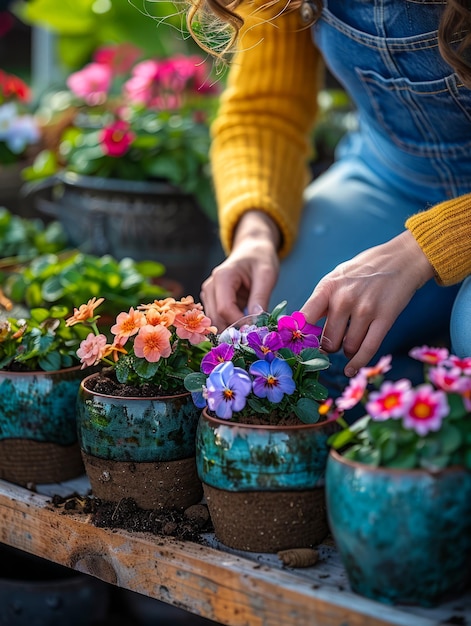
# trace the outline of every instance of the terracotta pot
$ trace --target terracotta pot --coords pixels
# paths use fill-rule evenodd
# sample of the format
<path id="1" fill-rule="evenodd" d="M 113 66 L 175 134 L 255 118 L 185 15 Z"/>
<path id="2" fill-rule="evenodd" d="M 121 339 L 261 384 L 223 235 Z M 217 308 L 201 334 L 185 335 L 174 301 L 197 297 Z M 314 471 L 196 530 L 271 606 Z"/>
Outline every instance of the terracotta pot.
<path id="1" fill-rule="evenodd" d="M 199 412 L 188 393 L 164 397 L 115 397 L 91 391 L 86 385 L 94 375 L 84 379 L 80 387 L 77 405 L 78 435 L 86 472 L 90 480 L 93 495 L 100 499 L 117 503 L 123 498 L 133 498 L 141 509 L 184 509 L 202 499 L 202 486 L 197 476 L 195 458 L 195 435 Z"/>
<path id="2" fill-rule="evenodd" d="M 0 478 L 22 485 L 59 482 L 73 478 L 83 473 L 80 451 L 77 440 L 75 404 L 80 382 L 88 373 L 78 367 L 52 372 L 14 372 L 0 371 Z"/>
<path id="3" fill-rule="evenodd" d="M 273 552 L 289 548 L 311 547 L 320 543 L 328 533 L 323 481 L 328 451 L 326 440 L 338 427 L 333 423 L 287 426 L 267 426 L 229 422 L 213 417 L 204 408 L 198 424 L 196 441 L 198 474 L 203 483 L 204 491 L 217 539 L 229 547 L 256 552 Z"/>
<path id="4" fill-rule="evenodd" d="M 330 527 L 353 590 L 359 594 L 384 603 L 400 603 L 430 606 L 437 604 L 451 592 L 460 592 L 471 580 L 471 472 L 461 468 L 451 468 L 433 474 L 421 469 L 407 470 L 380 468 L 348 460 L 332 450 L 328 460 L 326 476 L 326 495 Z"/>

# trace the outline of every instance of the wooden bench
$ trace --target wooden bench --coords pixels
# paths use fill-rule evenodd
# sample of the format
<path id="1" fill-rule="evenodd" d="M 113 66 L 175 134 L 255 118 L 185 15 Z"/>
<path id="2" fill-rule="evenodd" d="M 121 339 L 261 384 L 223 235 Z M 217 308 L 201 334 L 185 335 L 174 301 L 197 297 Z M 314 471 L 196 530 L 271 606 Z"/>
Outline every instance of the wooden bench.
<path id="1" fill-rule="evenodd" d="M 351 592 L 344 570 L 334 546 L 328 543 L 319 547 L 320 559 L 315 566 L 303 569 L 286 568 L 276 555 L 235 552 L 219 545 L 212 534 L 203 535 L 203 543 L 185 542 L 163 536 L 94 527 L 89 515 L 53 507 L 50 496 L 88 492 L 89 486 L 86 476 L 64 484 L 38 487 L 33 491 L 0 480 L 0 542 L 96 577 L 107 582 L 159 600 L 228 626 L 426 626 L 450 624 L 471 626 L 471 591 L 434 609 L 400 606 L 390 607 L 361 597 Z"/>

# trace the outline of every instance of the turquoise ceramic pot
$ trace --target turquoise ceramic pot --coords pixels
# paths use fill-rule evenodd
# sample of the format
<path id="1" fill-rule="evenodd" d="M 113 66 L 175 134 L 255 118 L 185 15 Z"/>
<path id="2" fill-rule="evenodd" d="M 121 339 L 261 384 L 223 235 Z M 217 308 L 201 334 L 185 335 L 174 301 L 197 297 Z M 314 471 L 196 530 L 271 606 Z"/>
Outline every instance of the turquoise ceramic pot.
<path id="1" fill-rule="evenodd" d="M 110 396 L 92 391 L 87 388 L 88 382 L 96 373 L 82 381 L 78 395 L 77 406 L 77 417 L 78 435 L 86 470 L 91 482 L 94 495 L 105 500 L 118 501 L 124 497 L 131 497 L 143 508 L 165 508 L 175 504 L 170 493 L 174 477 L 183 502 L 175 507 L 182 508 L 199 501 L 202 495 L 202 489 L 196 473 L 195 456 L 195 435 L 200 410 L 195 407 L 189 393 L 165 397 L 122 397 Z M 159 483 L 166 495 L 161 497 L 158 492 Z M 183 485 L 188 480 L 188 489 Z M 141 487 L 145 493 L 139 494 Z M 185 495 L 189 489 L 192 494 Z"/>
<path id="2" fill-rule="evenodd" d="M 349 461 L 332 451 L 328 460 L 326 476 L 326 495 L 329 524 L 353 590 L 359 594 L 384 603 L 399 603 L 434 606 L 452 592 L 459 592 L 471 581 L 471 472 L 458 468 L 451 468 L 435 474 L 422 470 L 400 470 L 374 467 Z"/>
<path id="3" fill-rule="evenodd" d="M 39 483 L 60 482 L 84 473 L 77 441 L 77 432 L 75 404 L 80 382 L 88 374 L 78 367 L 52 372 L 12 372 L 0 371 L 0 477 L 13 482 L 23 484 L 30 482 Z"/>
<path id="4" fill-rule="evenodd" d="M 212 417 L 204 409 L 198 424 L 196 440 L 196 455 L 198 474 L 203 483 L 205 494 L 217 537 L 224 544 L 237 549 L 262 552 L 272 552 L 293 547 L 307 547 L 319 543 L 328 534 L 323 484 L 328 451 L 327 439 L 339 427 L 334 423 L 286 426 L 267 426 L 229 422 Z"/>

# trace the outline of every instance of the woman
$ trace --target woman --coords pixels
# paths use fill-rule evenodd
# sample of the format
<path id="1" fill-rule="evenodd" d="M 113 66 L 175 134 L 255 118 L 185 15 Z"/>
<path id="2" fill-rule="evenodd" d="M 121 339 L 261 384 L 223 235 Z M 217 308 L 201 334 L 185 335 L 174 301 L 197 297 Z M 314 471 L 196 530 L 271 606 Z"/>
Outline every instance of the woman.
<path id="1" fill-rule="evenodd" d="M 286 298 L 291 309 L 301 308 L 311 323 L 326 317 L 322 346 L 328 352 L 347 355 L 341 365 L 348 377 L 381 353 L 405 354 L 412 346 L 446 340 L 451 311 L 460 282 L 471 273 L 471 17 L 466 0 L 320 0 L 312 3 L 284 2 L 207 0 L 207 6 L 235 29 L 236 52 L 231 64 L 228 84 L 213 131 L 212 163 L 219 207 L 222 243 L 228 255 L 202 286 L 202 298 L 209 315 L 220 328 L 260 306 L 265 309 Z M 323 62 L 344 87 L 358 110 L 359 130 L 346 136 L 338 147 L 336 162 L 304 191 L 310 132 L 315 119 Z M 463 286 L 457 315 L 466 315 L 471 290 L 468 280 Z M 471 353 L 471 338 L 459 336 L 455 328 L 455 351 Z M 303 24 L 311 12 L 312 24 Z"/>

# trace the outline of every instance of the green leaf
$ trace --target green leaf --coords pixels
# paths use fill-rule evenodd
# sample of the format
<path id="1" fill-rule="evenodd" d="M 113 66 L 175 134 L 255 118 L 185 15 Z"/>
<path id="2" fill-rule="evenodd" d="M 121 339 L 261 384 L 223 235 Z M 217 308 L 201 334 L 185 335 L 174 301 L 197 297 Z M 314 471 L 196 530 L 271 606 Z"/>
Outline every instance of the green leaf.
<path id="1" fill-rule="evenodd" d="M 55 371 L 61 369 L 62 366 L 60 353 L 56 352 L 51 352 L 40 358 L 38 362 L 41 369 L 47 371 Z"/>
<path id="2" fill-rule="evenodd" d="M 161 365 L 162 361 L 154 362 L 149 362 L 144 359 L 139 359 L 135 358 L 133 364 L 133 368 L 138 376 L 147 380 L 151 379 L 155 374 Z"/>
<path id="3" fill-rule="evenodd" d="M 319 421 L 320 417 L 318 410 L 319 404 L 313 400 L 306 398 L 300 398 L 294 407 L 294 411 L 299 419 L 303 422 L 307 424 L 317 423 Z"/>
<path id="4" fill-rule="evenodd" d="M 194 392 L 200 392 L 203 386 L 206 382 L 206 375 L 202 373 L 198 372 L 194 372 L 187 375 L 184 380 L 184 385 L 187 391 Z"/>

